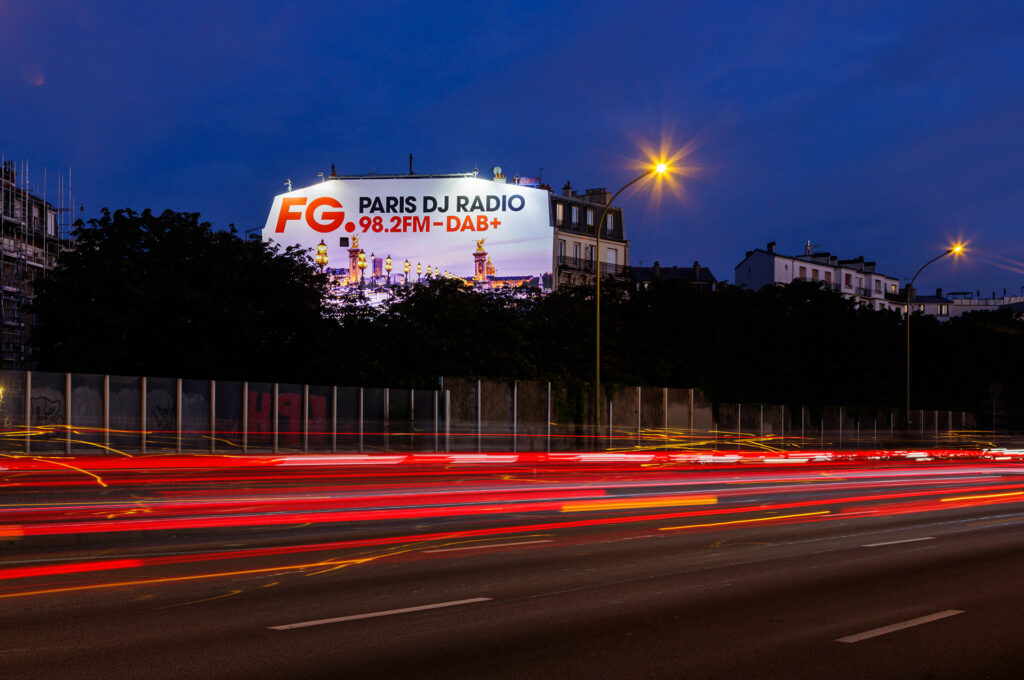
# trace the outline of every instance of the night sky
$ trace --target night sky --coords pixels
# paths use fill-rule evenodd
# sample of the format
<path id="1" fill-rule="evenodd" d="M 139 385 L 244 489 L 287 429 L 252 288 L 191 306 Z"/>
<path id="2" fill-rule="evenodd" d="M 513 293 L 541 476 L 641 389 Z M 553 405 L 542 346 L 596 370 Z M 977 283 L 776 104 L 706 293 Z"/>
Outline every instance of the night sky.
<path id="1" fill-rule="evenodd" d="M 959 235 L 970 243 L 968 259 L 935 263 L 918 280 L 920 289 L 1021 292 L 1024 285 L 1024 2 L 604 2 L 512 3 L 136 2 L 0 0 L 0 149 L 8 159 L 28 160 L 33 181 L 71 166 L 75 191 L 89 218 L 103 206 L 197 211 L 218 227 L 261 228 L 274 196 L 290 177 L 299 188 L 335 163 L 342 174 L 407 172 L 410 152 L 420 173 L 460 172 L 500 165 L 510 174 L 538 175 L 553 186 L 617 188 L 632 178 L 644 147 L 686 148 L 689 171 L 679 196 L 666 192 L 656 204 L 643 189 L 622 199 L 633 264 L 691 265 L 695 259 L 728 281 L 745 251 L 777 240 L 780 253 L 800 254 L 807 240 L 843 258 L 863 255 L 887 274 L 904 279 Z"/>

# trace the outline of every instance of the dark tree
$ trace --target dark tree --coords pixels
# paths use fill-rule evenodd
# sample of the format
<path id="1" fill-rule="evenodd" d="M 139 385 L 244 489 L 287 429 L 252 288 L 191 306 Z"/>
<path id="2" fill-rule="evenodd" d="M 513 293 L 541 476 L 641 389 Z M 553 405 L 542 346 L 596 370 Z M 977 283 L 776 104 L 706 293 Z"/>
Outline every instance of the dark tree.
<path id="1" fill-rule="evenodd" d="M 398 298 L 385 309 L 374 310 L 362 305 L 347 305 L 339 311 L 340 333 L 338 344 L 345 348 L 344 358 L 349 384 L 356 380 L 365 385 L 432 387 L 440 376 L 527 377 L 533 375 L 533 347 L 526 337 L 530 329 L 526 317 L 538 299 L 538 294 L 527 291 L 479 292 L 468 288 L 459 281 L 436 280 L 407 289 L 397 289 Z"/>
<path id="2" fill-rule="evenodd" d="M 331 322 L 323 314 L 323 296 L 326 282 L 305 252 L 290 249 L 282 253 L 256 239 L 242 240 L 235 231 L 215 231 L 195 213 L 105 210 L 99 218 L 76 226 L 74 249 L 62 256 L 56 270 L 41 284 L 35 305 L 36 325 L 31 339 L 36 363 L 43 370 L 179 377 L 323 381 L 331 368 L 327 345 Z"/>
<path id="3" fill-rule="evenodd" d="M 478 291 L 456 281 L 439 280 L 395 291 L 398 298 L 386 307 L 373 307 L 355 291 L 344 305 L 324 307 L 325 282 L 305 252 L 272 250 L 258 240 L 243 241 L 233 232 L 215 232 L 194 213 L 108 212 L 78 229 L 76 247 L 44 283 L 35 308 L 39 322 L 33 340 L 39 367 L 46 370 L 426 388 L 436 385 L 438 376 L 567 381 L 585 389 L 594 379 L 595 304 L 593 288 L 566 288 L 547 294 L 529 290 Z M 715 402 L 759 402 L 820 407 L 833 404 L 866 411 L 901 407 L 904 393 L 905 324 L 898 313 L 870 311 L 811 281 L 753 291 L 726 285 L 709 292 L 675 280 L 657 280 L 642 288 L 629 281 L 610 281 L 602 286 L 602 381 L 607 385 L 702 387 Z M 1024 319 L 1008 310 L 969 314 L 945 324 L 927 316 L 914 319 L 913 403 L 918 408 L 999 412 L 1007 426 L 1024 426 Z"/>

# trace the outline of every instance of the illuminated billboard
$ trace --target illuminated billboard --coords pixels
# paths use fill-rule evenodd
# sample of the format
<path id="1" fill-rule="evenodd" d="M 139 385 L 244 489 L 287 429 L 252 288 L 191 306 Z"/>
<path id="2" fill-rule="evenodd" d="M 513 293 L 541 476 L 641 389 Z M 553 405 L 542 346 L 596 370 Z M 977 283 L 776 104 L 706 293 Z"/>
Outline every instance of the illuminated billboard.
<path id="1" fill-rule="evenodd" d="M 494 288 L 508 286 L 539 285 L 552 266 L 552 231 L 547 190 L 495 182 L 471 176 L 448 177 L 422 177 L 333 179 L 276 196 L 263 231 L 263 240 L 284 246 L 297 245 L 314 251 L 322 241 L 327 246 L 328 269 L 341 285 L 369 287 L 403 284 L 434 277 L 460 278 L 477 287 Z"/>

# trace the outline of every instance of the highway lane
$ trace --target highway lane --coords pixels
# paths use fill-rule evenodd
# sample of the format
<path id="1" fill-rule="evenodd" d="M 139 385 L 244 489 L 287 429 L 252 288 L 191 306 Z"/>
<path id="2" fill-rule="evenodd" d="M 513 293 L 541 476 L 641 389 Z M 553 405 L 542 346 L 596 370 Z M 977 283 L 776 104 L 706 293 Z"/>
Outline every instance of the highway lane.
<path id="1" fill-rule="evenodd" d="M 338 546 L 197 561 L 200 555 L 231 550 L 283 548 L 325 537 L 324 527 L 269 537 L 235 532 L 232 547 L 211 540 L 116 543 L 88 549 L 95 559 L 115 560 L 194 552 L 192 559 L 118 569 L 8 579 L 0 590 L 0 677 L 551 677 L 1024 677 L 1024 654 L 1018 641 L 1024 626 L 1024 506 L 1016 496 L 966 501 L 891 514 L 876 510 L 879 502 L 902 508 L 907 479 L 890 480 L 869 494 L 873 500 L 847 504 L 850 489 L 809 489 L 788 471 L 746 481 L 759 490 L 741 496 L 747 512 L 721 517 L 652 519 L 649 506 L 488 516 L 488 526 L 513 528 L 580 517 L 623 521 L 416 541 L 408 538 L 479 525 L 481 520 L 461 517 L 391 524 L 377 533 L 403 540 L 377 545 Z M 949 499 L 948 489 L 972 488 L 995 477 L 1008 488 L 974 495 L 1015 494 L 1016 475 L 964 469 L 969 479 L 937 469 L 924 489 Z M 8 555 L 0 569 L 67 563 L 82 556 L 37 549 Z M 693 494 L 727 491 L 733 479 L 692 485 Z M 796 507 L 764 512 L 763 507 L 786 503 Z M 839 642 L 875 631 L 874 637 Z M 661 486 L 646 497 L 664 497 Z"/>

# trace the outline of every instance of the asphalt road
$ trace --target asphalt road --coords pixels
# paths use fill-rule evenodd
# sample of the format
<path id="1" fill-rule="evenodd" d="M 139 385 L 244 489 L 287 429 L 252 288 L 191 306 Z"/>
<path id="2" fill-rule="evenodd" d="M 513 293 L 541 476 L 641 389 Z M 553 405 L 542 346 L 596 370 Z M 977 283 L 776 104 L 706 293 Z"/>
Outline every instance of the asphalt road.
<path id="1" fill-rule="evenodd" d="M 504 512 L 486 520 L 507 533 L 448 536 L 459 528 L 480 529 L 480 518 L 461 516 L 343 527 L 256 527 L 221 536 L 179 534 L 129 541 L 102 535 L 86 549 L 38 547 L 8 551 L 0 562 L 0 618 L 0 678 L 521 678 L 525 677 L 784 678 L 1023 678 L 1024 666 L 1024 504 L 1015 490 L 1022 477 L 964 470 L 969 480 L 947 471 L 927 478 L 914 492 L 970 488 L 987 479 L 982 499 L 907 508 L 904 483 L 856 490 L 859 504 L 850 504 L 850 485 L 816 491 L 785 475 L 751 481 L 759 490 L 737 498 L 745 513 L 664 519 L 639 506 L 584 509 L 578 512 Z M 19 577 L 12 570 L 101 562 L 110 568 Z M 347 534 L 395 539 L 378 544 L 323 546 Z M 688 494 L 726 493 L 733 487 L 722 481 L 695 485 Z M 607 522 L 549 527 L 567 516 Z"/>

